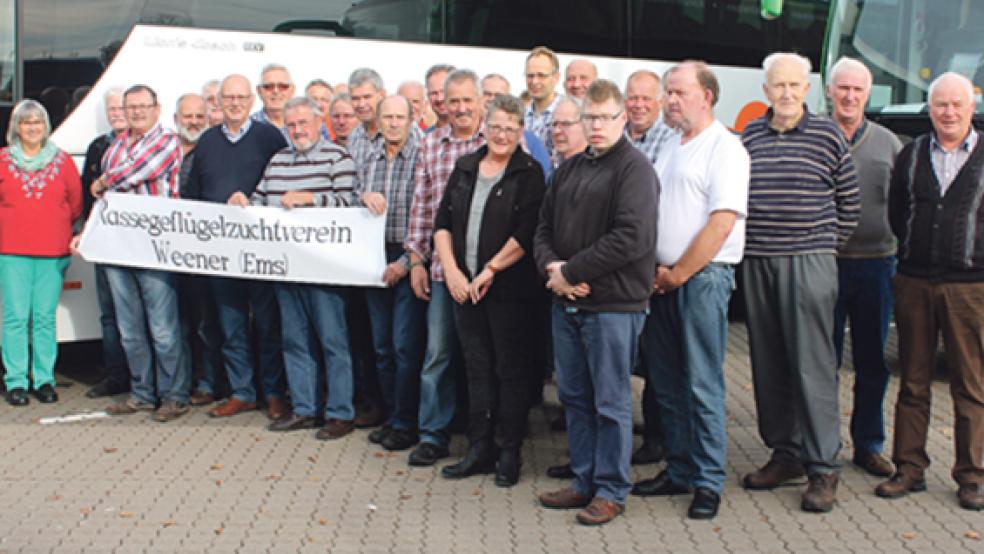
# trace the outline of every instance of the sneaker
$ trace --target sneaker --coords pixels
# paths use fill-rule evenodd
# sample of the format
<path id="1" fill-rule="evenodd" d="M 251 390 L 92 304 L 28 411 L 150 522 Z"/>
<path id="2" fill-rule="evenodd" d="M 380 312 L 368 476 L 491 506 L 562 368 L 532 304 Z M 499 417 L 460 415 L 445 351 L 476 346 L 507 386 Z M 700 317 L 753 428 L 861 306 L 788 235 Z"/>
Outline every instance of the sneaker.
<path id="1" fill-rule="evenodd" d="M 178 401 L 170 400 L 165 402 L 153 413 L 152 420 L 163 423 L 172 421 L 186 414 L 189 410 L 188 404 Z"/>
<path id="2" fill-rule="evenodd" d="M 141 412 L 150 412 L 154 411 L 156 407 L 154 404 L 138 400 L 137 400 L 132 397 L 107 407 L 105 411 L 110 415 L 129 415 Z"/>

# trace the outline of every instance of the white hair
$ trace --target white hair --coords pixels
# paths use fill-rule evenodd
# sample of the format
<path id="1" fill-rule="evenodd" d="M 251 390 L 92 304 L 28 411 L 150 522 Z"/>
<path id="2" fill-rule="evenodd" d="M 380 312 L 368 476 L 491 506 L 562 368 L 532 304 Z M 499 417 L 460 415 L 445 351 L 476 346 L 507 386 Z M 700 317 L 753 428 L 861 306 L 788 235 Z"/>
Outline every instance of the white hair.
<path id="1" fill-rule="evenodd" d="M 808 78 L 809 74 L 812 70 L 812 65 L 809 59 L 796 53 L 788 52 L 776 52 L 768 55 L 763 61 L 762 66 L 767 78 L 776 63 L 784 60 L 793 61 L 799 64 L 803 72 L 804 78 Z"/>
<path id="2" fill-rule="evenodd" d="M 974 85 L 971 80 L 964 75 L 953 71 L 949 71 L 940 75 L 932 81 L 928 88 L 927 98 L 930 102 L 935 90 L 940 83 L 945 80 L 951 80 L 956 79 L 963 85 L 968 97 L 971 101 L 975 101 Z"/>
<path id="3" fill-rule="evenodd" d="M 279 70 L 284 72 L 288 75 L 288 79 L 291 79 L 289 70 L 284 65 L 277 63 L 269 63 L 262 68 L 260 72 L 260 78 L 259 80 L 262 84 L 264 75 L 271 71 Z"/>
<path id="4" fill-rule="evenodd" d="M 859 60 L 845 56 L 837 60 L 833 66 L 828 70 L 827 77 L 827 82 L 832 86 L 838 74 L 844 71 L 851 71 L 863 73 L 866 79 L 868 89 L 870 89 L 873 81 L 872 74 L 866 65 Z"/>
<path id="5" fill-rule="evenodd" d="M 124 93 L 124 89 L 119 86 L 112 86 L 105 91 L 103 95 L 103 99 L 104 105 L 108 105 L 110 97 L 118 97 L 122 99 Z"/>

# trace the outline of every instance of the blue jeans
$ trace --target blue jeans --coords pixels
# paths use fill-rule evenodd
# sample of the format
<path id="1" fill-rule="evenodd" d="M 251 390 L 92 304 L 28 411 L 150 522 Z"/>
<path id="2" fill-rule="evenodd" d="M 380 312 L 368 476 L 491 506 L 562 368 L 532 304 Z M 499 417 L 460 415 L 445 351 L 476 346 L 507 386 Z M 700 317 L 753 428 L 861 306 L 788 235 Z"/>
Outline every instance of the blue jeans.
<path id="1" fill-rule="evenodd" d="M 451 361 L 454 341 L 453 302 L 444 282 L 431 281 L 431 298 L 427 307 L 427 344 L 425 358 L 421 374 L 419 420 L 421 442 L 426 442 L 446 448 L 450 440 L 448 429 L 454 414 L 456 402 L 456 394 L 454 374 L 451 370 Z"/>
<path id="2" fill-rule="evenodd" d="M 126 355 L 123 349 L 122 341 L 116 319 L 112 293 L 106 275 L 106 266 L 102 264 L 94 264 L 95 285 L 100 313 L 100 321 L 102 333 L 102 342 L 104 374 L 104 382 L 112 388 L 117 389 L 129 387 L 130 373 L 126 360 Z"/>
<path id="3" fill-rule="evenodd" d="M 260 380 L 264 397 L 285 397 L 286 381 L 281 345 L 280 314 L 272 283 L 231 278 L 212 277 L 211 282 L 222 338 L 222 353 L 225 367 L 233 396 L 244 402 L 256 402 L 257 396 L 254 375 L 256 365 L 251 328 L 256 327 L 256 343 L 259 349 L 258 363 Z M 250 308 L 252 308 L 252 327 L 250 323 Z"/>
<path id="4" fill-rule="evenodd" d="M 658 403 L 668 454 L 666 471 L 673 482 L 682 486 L 707 488 L 721 494 L 726 476 L 726 452 L 727 444 L 725 394 L 723 367 L 726 349 L 728 303 L 735 286 L 734 269 L 730 265 L 711 264 L 694 275 L 680 288 L 664 295 L 653 295 L 650 302 L 651 310 L 645 332 L 649 377 Z"/>
<path id="5" fill-rule="evenodd" d="M 183 274 L 179 276 L 180 306 L 182 321 L 182 339 L 194 377 L 195 372 L 196 354 L 200 355 L 201 363 L 201 377 L 194 385 L 194 390 L 210 394 L 215 392 L 216 382 L 223 363 L 221 348 L 223 342 L 221 331 L 218 324 L 215 304 L 211 290 L 210 277 L 188 274 Z"/>
<path id="6" fill-rule="evenodd" d="M 345 290 L 340 288 L 304 284 L 278 283 L 275 287 L 283 325 L 283 354 L 294 414 L 307 417 L 316 417 L 322 397 L 322 373 L 319 363 L 321 358 L 327 371 L 328 396 L 324 411 L 324 417 L 347 421 L 354 420 L 353 393 L 354 389 L 353 372 L 345 313 Z"/>
<path id="7" fill-rule="evenodd" d="M 106 266 L 106 275 L 113 295 L 116 317 L 123 346 L 131 372 L 131 395 L 137 401 L 154 404 L 159 400 L 187 403 L 190 383 L 190 368 L 181 338 L 177 283 L 177 274 L 162 271 L 113 266 Z"/>
<path id="8" fill-rule="evenodd" d="M 425 303 L 415 296 L 407 276 L 394 286 L 385 288 L 367 288 L 365 292 L 371 325 L 376 367 L 388 415 L 387 424 L 395 429 L 408 430 L 417 429 L 417 420 L 419 381 L 419 372 L 423 347 L 423 337 L 425 321 Z M 403 254 L 403 247 L 392 248 L 387 246 L 387 262 L 393 262 Z"/>
<path id="9" fill-rule="evenodd" d="M 623 505 L 631 487 L 630 466 L 632 443 L 632 400 L 630 378 L 637 351 L 638 338 L 645 319 L 645 313 L 585 312 L 555 304 L 553 308 L 553 333 L 555 365 L 559 397 L 565 408 L 571 467 L 575 475 L 572 487 L 579 493 L 588 497 L 597 496 Z"/>
<path id="10" fill-rule="evenodd" d="M 893 307 L 892 278 L 895 274 L 896 257 L 868 259 L 838 258 L 839 293 L 835 310 L 834 335 L 838 367 L 842 360 L 846 319 L 850 319 L 853 364 L 855 369 L 854 401 L 850 429 L 856 455 L 881 452 L 885 441 L 883 414 L 883 401 L 890 375 L 884 354 Z"/>

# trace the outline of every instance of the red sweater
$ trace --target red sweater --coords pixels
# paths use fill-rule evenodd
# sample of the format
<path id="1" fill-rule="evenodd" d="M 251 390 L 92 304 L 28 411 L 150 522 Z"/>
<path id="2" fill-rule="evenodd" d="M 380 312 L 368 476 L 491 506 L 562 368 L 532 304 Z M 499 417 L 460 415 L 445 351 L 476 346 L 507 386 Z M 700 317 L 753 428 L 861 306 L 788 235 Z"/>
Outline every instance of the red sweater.
<path id="1" fill-rule="evenodd" d="M 0 254 L 53 257 L 68 255 L 73 223 L 80 215 L 82 207 L 81 185 L 78 171 L 73 160 L 63 152 L 59 152 L 47 166 L 35 172 L 24 172 L 14 165 L 6 147 L 0 151 Z"/>

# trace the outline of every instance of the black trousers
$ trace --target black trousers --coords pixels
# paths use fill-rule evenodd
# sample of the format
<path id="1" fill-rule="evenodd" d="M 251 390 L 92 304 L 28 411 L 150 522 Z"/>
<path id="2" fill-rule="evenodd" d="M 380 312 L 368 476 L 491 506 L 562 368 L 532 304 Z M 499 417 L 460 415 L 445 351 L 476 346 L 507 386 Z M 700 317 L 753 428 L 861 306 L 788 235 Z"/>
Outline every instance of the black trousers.
<path id="1" fill-rule="evenodd" d="M 503 449 L 519 449 L 524 436 L 529 408 L 530 347 L 531 337 L 527 303 L 519 301 L 507 301 L 486 297 L 475 306 L 469 301 L 454 306 L 455 325 L 464 356 L 469 397 L 469 442 L 490 441 L 499 433 L 499 446 Z"/>

